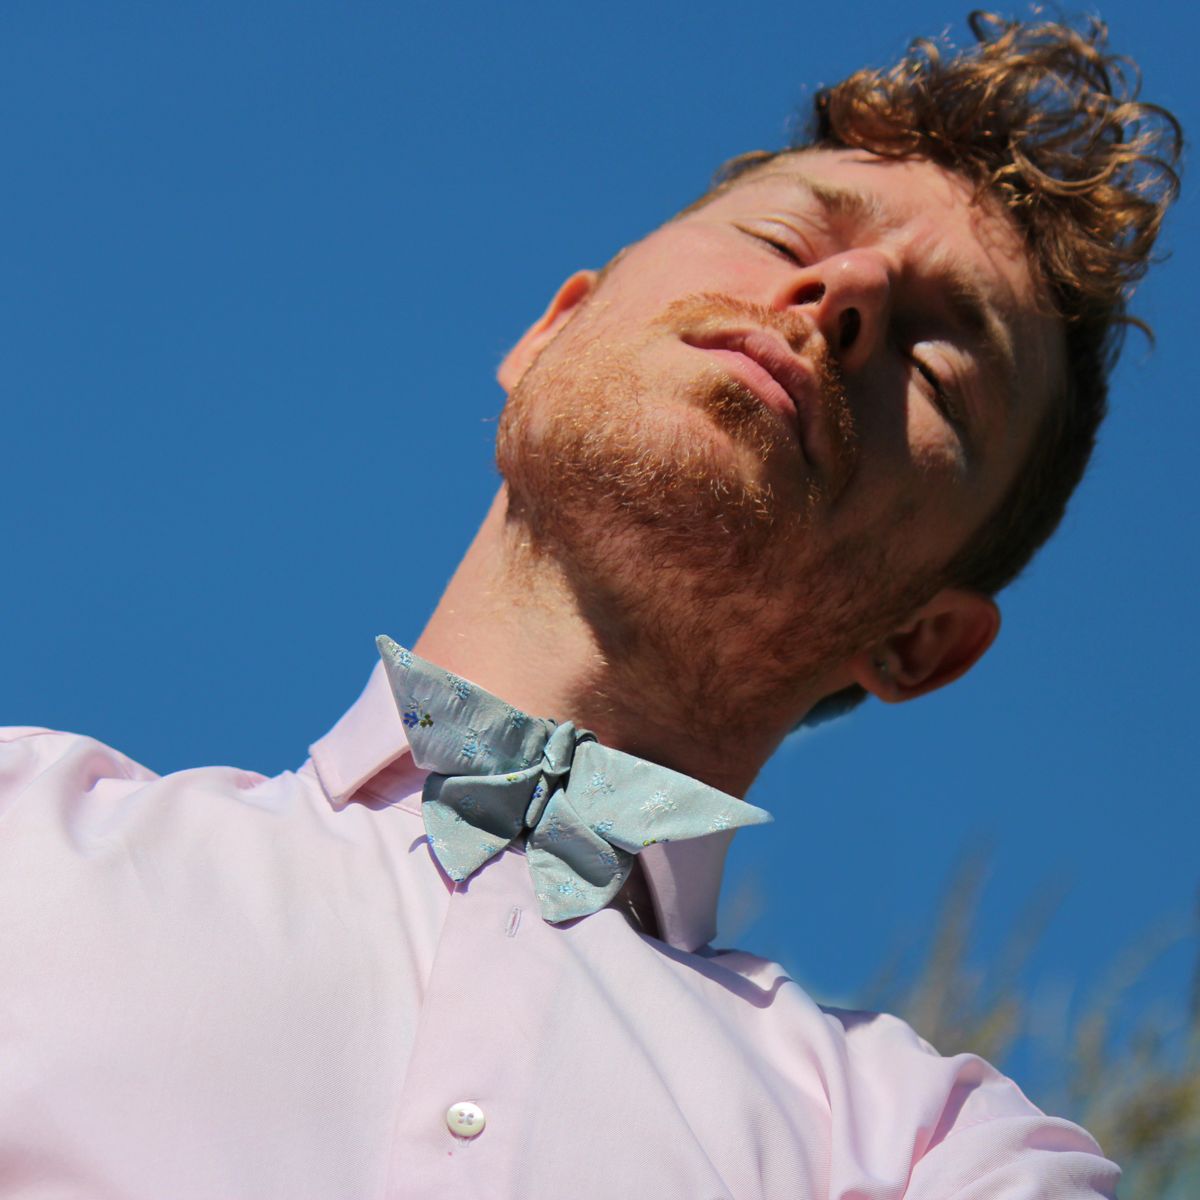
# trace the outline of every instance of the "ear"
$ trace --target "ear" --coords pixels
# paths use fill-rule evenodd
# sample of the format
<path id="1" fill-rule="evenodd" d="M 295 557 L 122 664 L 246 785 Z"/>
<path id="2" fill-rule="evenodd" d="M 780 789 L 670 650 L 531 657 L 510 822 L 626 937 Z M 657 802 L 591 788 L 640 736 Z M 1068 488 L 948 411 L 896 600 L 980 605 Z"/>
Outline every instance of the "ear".
<path id="1" fill-rule="evenodd" d="M 952 682 L 967 672 L 985 654 L 1000 630 L 1000 613 L 992 598 L 972 591 L 948 588 L 938 593 L 904 625 L 871 650 L 857 657 L 851 665 L 855 681 L 882 701 L 894 703 L 909 700 Z"/>
<path id="2" fill-rule="evenodd" d="M 597 271 L 581 270 L 570 276 L 561 286 L 543 314 L 525 333 L 500 364 L 497 373 L 498 380 L 506 392 L 511 392 L 521 377 L 580 304 L 594 291 L 598 278 Z"/>

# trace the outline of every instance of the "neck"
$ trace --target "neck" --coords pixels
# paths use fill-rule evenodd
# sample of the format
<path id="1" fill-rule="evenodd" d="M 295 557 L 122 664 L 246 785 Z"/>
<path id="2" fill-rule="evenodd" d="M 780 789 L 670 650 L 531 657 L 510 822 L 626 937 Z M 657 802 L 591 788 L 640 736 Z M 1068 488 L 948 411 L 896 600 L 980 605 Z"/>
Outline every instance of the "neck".
<path id="1" fill-rule="evenodd" d="M 506 491 L 501 487 L 482 526 L 414 649 L 423 657 L 466 678 L 530 714 L 577 722 L 610 746 L 677 770 L 733 795 L 742 796 L 795 718 L 740 722 L 731 737 L 697 719 L 704 706 L 703 697 L 690 695 L 680 672 L 637 645 L 637 639 L 598 628 L 553 556 L 534 549 L 522 525 L 509 519 Z M 613 654 L 613 645 L 633 645 L 629 653 Z M 719 688 L 719 681 L 707 679 L 705 689 Z"/>

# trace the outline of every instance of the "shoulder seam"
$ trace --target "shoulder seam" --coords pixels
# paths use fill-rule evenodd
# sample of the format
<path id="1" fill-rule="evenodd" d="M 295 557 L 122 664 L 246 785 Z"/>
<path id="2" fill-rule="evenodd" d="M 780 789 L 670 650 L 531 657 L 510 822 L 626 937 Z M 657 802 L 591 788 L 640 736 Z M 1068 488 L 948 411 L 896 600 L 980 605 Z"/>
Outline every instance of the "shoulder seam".
<path id="1" fill-rule="evenodd" d="M 55 730 L 47 727 L 5 726 L 0 728 L 0 743 L 8 743 L 35 736 L 54 735 L 71 737 L 72 736 L 81 736 L 59 730 Z"/>

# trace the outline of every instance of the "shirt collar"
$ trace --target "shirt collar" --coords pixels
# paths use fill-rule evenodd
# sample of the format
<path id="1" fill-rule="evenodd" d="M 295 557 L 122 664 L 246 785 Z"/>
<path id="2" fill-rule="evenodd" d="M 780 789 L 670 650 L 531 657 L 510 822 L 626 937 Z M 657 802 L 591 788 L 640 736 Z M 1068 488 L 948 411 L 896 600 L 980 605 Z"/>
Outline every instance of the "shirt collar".
<path id="1" fill-rule="evenodd" d="M 716 934 L 716 913 L 725 859 L 734 832 L 730 831 L 700 838 L 649 846 L 638 855 L 655 908 L 661 938 L 674 948 L 692 952 L 709 943 Z M 377 662 L 360 697 L 329 731 L 309 747 L 312 767 L 331 805 L 338 811 L 354 800 L 357 792 L 408 752 L 408 743 L 382 664 Z"/>

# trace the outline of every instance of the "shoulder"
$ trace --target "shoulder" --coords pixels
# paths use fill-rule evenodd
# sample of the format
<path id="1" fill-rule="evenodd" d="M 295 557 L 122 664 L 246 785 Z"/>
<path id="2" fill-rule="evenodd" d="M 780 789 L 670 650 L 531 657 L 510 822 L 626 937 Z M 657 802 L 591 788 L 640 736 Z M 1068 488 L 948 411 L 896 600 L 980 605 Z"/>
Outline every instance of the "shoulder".
<path id="1" fill-rule="evenodd" d="M 39 814 L 43 820 L 54 813 L 75 818 L 121 813 L 127 816 L 146 803 L 154 803 L 186 793 L 225 793 L 239 796 L 267 781 L 265 775 L 228 767 L 204 767 L 163 776 L 115 748 L 87 735 L 28 726 L 0 727 L 0 815 L 9 827 Z"/>
<path id="2" fill-rule="evenodd" d="M 1119 1172 L 1088 1133 L 1074 1123 L 1042 1113 L 1014 1081 L 975 1054 L 942 1055 L 901 1019 L 888 1014 L 818 1005 L 777 964 L 736 952 L 717 955 L 716 960 L 756 987 L 776 1063 L 794 1062 L 797 1077 L 816 1071 L 828 1110 L 832 1176 L 850 1191 L 887 1180 L 886 1193 L 912 1200 L 928 1200 L 1005 1197 L 1014 1200 L 1089 1200 L 1114 1195 Z"/>
<path id="3" fill-rule="evenodd" d="M 148 781 L 158 778 L 155 773 L 116 750 L 92 738 L 77 734 L 30 726 L 0 726 L 0 814 L 13 805 L 32 788 L 54 787 L 84 793 L 103 779 L 141 780 Z"/>
<path id="4" fill-rule="evenodd" d="M 314 777 L 290 770 L 273 777 L 229 766 L 206 766 L 159 774 L 124 753 L 88 736 L 42 729 L 0 728 L 0 911 L 13 918 L 0 935 L 43 930 L 54 913 L 62 931 L 59 940 L 82 946 L 81 911 L 123 929 L 135 911 L 145 923 L 181 921 L 181 929 L 202 918 L 228 922 L 259 897 L 269 907 L 271 886 L 295 896 L 305 875 L 325 858 L 333 841 L 356 836 L 354 821 L 334 824 L 332 811 Z M 110 931 L 103 937 L 128 955 L 137 947 Z M 167 936 L 165 923 L 154 936 Z"/>

